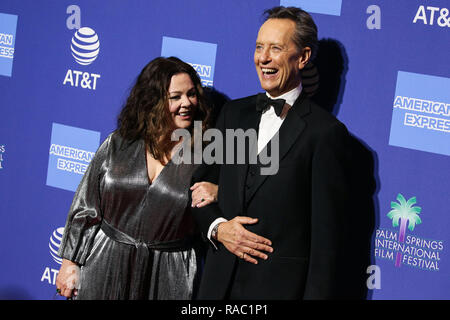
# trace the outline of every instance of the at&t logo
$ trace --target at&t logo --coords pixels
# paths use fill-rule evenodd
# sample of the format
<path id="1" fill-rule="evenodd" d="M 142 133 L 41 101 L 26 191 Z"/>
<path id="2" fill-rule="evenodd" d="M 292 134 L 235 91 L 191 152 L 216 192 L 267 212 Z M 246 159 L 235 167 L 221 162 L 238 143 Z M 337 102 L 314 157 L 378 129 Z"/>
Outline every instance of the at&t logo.
<path id="1" fill-rule="evenodd" d="M 5 149 L 5 145 L 0 145 L 0 169 L 3 169 L 2 165 L 3 159 L 3 154 L 4 154 L 6 150 Z"/>
<path id="2" fill-rule="evenodd" d="M 72 41 L 71 47 L 72 55 L 75 59 L 78 64 L 83 65 L 88 65 L 92 63 L 97 57 L 99 53 L 100 49 L 100 44 L 98 36 L 94 30 L 88 27 L 83 27 L 76 31 L 75 35 L 73 36 Z"/>
<path id="3" fill-rule="evenodd" d="M 49 251 L 50 255 L 57 264 L 61 266 L 62 258 L 58 256 L 58 252 L 61 242 L 64 231 L 63 226 L 54 230 L 50 237 L 49 242 Z M 51 267 L 46 267 L 43 273 L 41 278 L 41 282 L 47 282 L 51 285 L 55 285 L 56 278 L 59 270 Z"/>
<path id="4" fill-rule="evenodd" d="M 418 21 L 422 21 L 426 25 L 436 25 L 440 27 L 450 27 L 450 18 L 449 13 L 450 13 L 449 9 L 429 6 L 425 8 L 422 4 L 418 9 L 414 18 L 413 23 L 417 23 Z"/>
<path id="5" fill-rule="evenodd" d="M 57 228 L 52 234 L 50 238 L 49 244 L 50 254 L 55 262 L 59 264 L 63 263 L 62 262 L 62 258 L 58 256 L 58 252 L 61 242 L 64 231 L 63 227 L 59 228 Z"/>
<path id="6" fill-rule="evenodd" d="M 72 5 L 67 8 L 67 13 L 71 15 L 67 18 L 66 25 L 69 30 L 76 30 L 71 40 L 70 49 L 73 57 L 76 63 L 82 66 L 87 66 L 93 63 L 98 57 L 100 50 L 100 42 L 98 34 L 91 27 L 80 27 L 81 17 L 81 11 L 79 7 L 75 5 Z M 69 85 L 73 87 L 80 87 L 83 89 L 96 90 L 97 86 L 97 81 L 101 76 L 99 74 L 76 70 L 68 69 L 64 78 L 63 85 Z"/>

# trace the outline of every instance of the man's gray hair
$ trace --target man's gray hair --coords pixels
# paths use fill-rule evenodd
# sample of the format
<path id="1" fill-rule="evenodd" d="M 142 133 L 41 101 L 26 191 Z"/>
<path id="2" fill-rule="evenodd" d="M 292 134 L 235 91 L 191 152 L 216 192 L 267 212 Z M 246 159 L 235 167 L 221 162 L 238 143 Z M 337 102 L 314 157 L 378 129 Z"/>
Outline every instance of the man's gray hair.
<path id="1" fill-rule="evenodd" d="M 295 7 L 288 7 L 278 6 L 273 8 L 265 10 L 264 15 L 266 15 L 266 21 L 270 19 L 289 19 L 296 23 L 296 28 L 293 40 L 300 52 L 306 47 L 311 47 L 311 60 L 313 60 L 317 54 L 318 44 L 317 31 L 317 27 L 311 16 L 305 11 L 299 8 Z"/>

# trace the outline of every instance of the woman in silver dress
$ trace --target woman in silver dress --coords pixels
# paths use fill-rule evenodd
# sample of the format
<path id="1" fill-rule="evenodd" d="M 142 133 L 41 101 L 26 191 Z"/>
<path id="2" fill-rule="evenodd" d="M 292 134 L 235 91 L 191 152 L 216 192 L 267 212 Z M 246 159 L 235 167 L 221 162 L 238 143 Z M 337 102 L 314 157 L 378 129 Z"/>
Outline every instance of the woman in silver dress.
<path id="1" fill-rule="evenodd" d="M 207 126 L 209 114 L 199 77 L 192 67 L 178 58 L 155 58 L 142 70 L 118 119 L 118 129 L 107 137 L 96 153 L 76 192 L 69 212 L 59 254 L 64 259 L 56 281 L 57 292 L 64 297 L 78 299 L 194 299 L 200 272 L 203 249 L 199 234 L 190 213 L 188 190 L 191 180 L 191 175 L 198 165 L 183 163 L 176 164 L 172 158 L 181 150 L 179 141 L 171 141 L 171 133 L 178 128 L 192 130 L 194 120 L 201 121 L 204 130 Z M 192 199 L 195 204 L 203 200 L 202 206 L 217 197 L 217 186 L 205 182 L 195 194 L 201 194 L 202 199 Z"/>

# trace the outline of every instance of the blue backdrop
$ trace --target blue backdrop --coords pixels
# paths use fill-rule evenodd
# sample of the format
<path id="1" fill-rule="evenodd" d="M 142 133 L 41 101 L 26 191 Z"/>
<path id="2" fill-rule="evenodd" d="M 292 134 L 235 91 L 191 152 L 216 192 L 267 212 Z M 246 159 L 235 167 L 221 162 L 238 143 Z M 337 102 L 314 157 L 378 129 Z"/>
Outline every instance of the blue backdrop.
<path id="1" fill-rule="evenodd" d="M 263 10 L 281 4 L 302 7 L 310 12 L 318 25 L 321 48 L 317 62 L 323 85 L 333 83 L 336 96 L 322 97 L 333 108 L 333 112 L 371 153 L 374 161 L 376 225 L 372 237 L 372 265 L 367 271 L 368 299 L 450 299 L 449 231 L 450 185 L 450 69 L 448 59 L 450 48 L 450 4 L 448 0 L 283 0 L 226 1 L 196 0 L 61 1 L 1 0 L 0 7 L 0 206 L 1 221 L 0 244 L 1 256 L 0 299 L 51 299 L 54 293 L 54 282 L 60 262 L 55 254 L 75 188 L 98 145 L 115 128 L 117 116 L 137 75 L 147 62 L 160 55 L 175 55 L 192 64 L 200 75 L 205 86 L 211 86 L 231 99 L 247 96 L 261 91 L 253 63 L 254 46 Z"/>

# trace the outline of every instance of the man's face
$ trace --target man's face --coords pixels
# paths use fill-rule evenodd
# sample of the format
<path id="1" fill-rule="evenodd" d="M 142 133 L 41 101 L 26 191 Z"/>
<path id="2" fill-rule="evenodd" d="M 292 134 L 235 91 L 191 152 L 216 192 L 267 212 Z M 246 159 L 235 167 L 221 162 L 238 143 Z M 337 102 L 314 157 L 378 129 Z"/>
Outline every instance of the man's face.
<path id="1" fill-rule="evenodd" d="M 268 19 L 261 27 L 257 36 L 256 45 L 254 56 L 254 61 L 258 75 L 262 88 L 268 92 L 271 96 L 276 97 L 293 89 L 299 85 L 301 80 L 300 75 L 300 70 L 305 66 L 302 62 L 301 54 L 292 39 L 294 34 L 295 24 L 292 20 L 286 19 Z"/>

